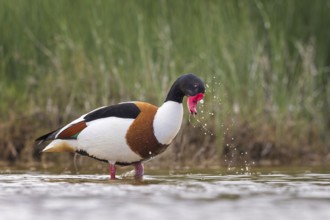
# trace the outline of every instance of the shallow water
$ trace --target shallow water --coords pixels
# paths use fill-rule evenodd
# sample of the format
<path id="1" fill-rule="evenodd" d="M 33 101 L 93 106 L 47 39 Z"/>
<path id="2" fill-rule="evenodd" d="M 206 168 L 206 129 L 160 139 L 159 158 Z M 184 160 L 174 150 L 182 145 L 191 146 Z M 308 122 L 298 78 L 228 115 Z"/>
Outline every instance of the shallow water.
<path id="1" fill-rule="evenodd" d="M 312 173 L 293 174 L 241 175 L 192 174 L 188 175 L 146 175 L 144 181 L 126 180 L 109 181 L 107 175 L 52 175 L 35 173 L 27 174 L 0 174 L 0 219 L 8 220 L 15 219 L 30 220 L 75 219 L 83 220 L 88 219 L 155 219 L 159 220 L 166 219 L 224 219 L 228 220 L 235 219 L 268 219 L 330 219 L 330 174 Z"/>

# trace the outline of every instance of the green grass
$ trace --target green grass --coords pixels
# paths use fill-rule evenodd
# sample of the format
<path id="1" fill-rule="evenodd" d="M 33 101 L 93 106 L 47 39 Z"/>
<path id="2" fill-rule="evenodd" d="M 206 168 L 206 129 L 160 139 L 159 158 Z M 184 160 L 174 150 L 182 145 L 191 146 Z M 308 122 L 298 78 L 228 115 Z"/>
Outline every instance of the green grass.
<path id="1" fill-rule="evenodd" d="M 6 131 L 22 118 L 35 118 L 25 126 L 34 126 L 35 130 L 23 135 L 26 145 L 32 145 L 32 137 L 69 121 L 83 113 L 102 105 L 106 105 L 128 100 L 143 100 L 156 104 L 161 104 L 171 84 L 181 73 L 195 72 L 209 85 L 201 121 L 217 136 L 212 145 L 221 156 L 226 135 L 241 136 L 234 132 L 247 123 L 255 137 L 250 143 L 270 141 L 279 149 L 293 148 L 299 153 L 304 148 L 308 153 L 316 148 L 320 153 L 329 152 L 330 108 L 330 0 L 278 0 L 274 1 L 250 0 L 212 0 L 168 0 L 156 1 L 152 0 L 98 1 L 39 0 L 29 1 L 19 0 L 15 1 L 3 0 L 0 5 L 0 126 Z M 0 141 L 0 148 L 6 149 L 11 142 L 8 134 L 7 141 Z M 207 113 L 214 112 L 214 116 Z"/>

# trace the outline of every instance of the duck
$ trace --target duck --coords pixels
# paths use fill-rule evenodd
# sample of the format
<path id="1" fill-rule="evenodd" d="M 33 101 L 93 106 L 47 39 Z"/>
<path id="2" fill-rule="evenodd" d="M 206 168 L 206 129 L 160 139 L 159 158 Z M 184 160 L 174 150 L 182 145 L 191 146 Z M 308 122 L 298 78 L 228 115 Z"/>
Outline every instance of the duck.
<path id="1" fill-rule="evenodd" d="M 144 163 L 165 151 L 179 132 L 183 119 L 183 98 L 187 96 L 187 105 L 189 114 L 193 115 L 197 115 L 197 104 L 204 98 L 205 90 L 205 84 L 199 77 L 192 73 L 182 75 L 175 80 L 170 89 L 162 105 L 158 107 L 147 102 L 137 101 L 124 102 L 117 104 L 101 107 L 91 111 L 74 120 L 66 125 L 39 137 L 35 140 L 38 146 L 43 146 L 41 152 L 71 152 L 90 157 L 109 164 L 109 172 L 111 180 L 115 180 L 117 166 L 126 166 L 130 165 L 134 166 L 134 177 L 137 179 L 142 179 L 144 174 Z"/>

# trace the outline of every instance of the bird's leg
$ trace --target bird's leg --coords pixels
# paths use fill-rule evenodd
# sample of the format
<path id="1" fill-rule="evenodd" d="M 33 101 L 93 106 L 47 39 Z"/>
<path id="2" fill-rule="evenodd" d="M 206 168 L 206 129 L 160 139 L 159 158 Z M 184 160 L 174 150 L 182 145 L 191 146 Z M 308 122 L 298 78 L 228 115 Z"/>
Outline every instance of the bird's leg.
<path id="1" fill-rule="evenodd" d="M 135 179 L 142 179 L 144 174 L 144 167 L 142 163 L 143 162 L 139 162 L 134 164 L 135 170 L 135 176 L 134 174 Z"/>
<path id="2" fill-rule="evenodd" d="M 116 176 L 116 168 L 115 163 L 110 162 L 109 170 L 110 174 L 110 178 L 111 180 L 115 180 L 116 178 L 115 174 Z"/>

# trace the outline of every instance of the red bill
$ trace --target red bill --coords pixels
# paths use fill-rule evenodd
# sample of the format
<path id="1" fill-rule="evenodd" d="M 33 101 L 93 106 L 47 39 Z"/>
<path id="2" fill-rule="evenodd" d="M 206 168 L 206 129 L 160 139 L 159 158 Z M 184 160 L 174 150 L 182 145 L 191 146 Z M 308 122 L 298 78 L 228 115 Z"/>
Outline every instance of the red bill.
<path id="1" fill-rule="evenodd" d="M 200 93 L 194 96 L 189 96 L 187 99 L 187 103 L 188 109 L 191 114 L 197 114 L 197 112 L 196 108 L 199 101 L 203 99 L 204 95 L 203 93 Z"/>

